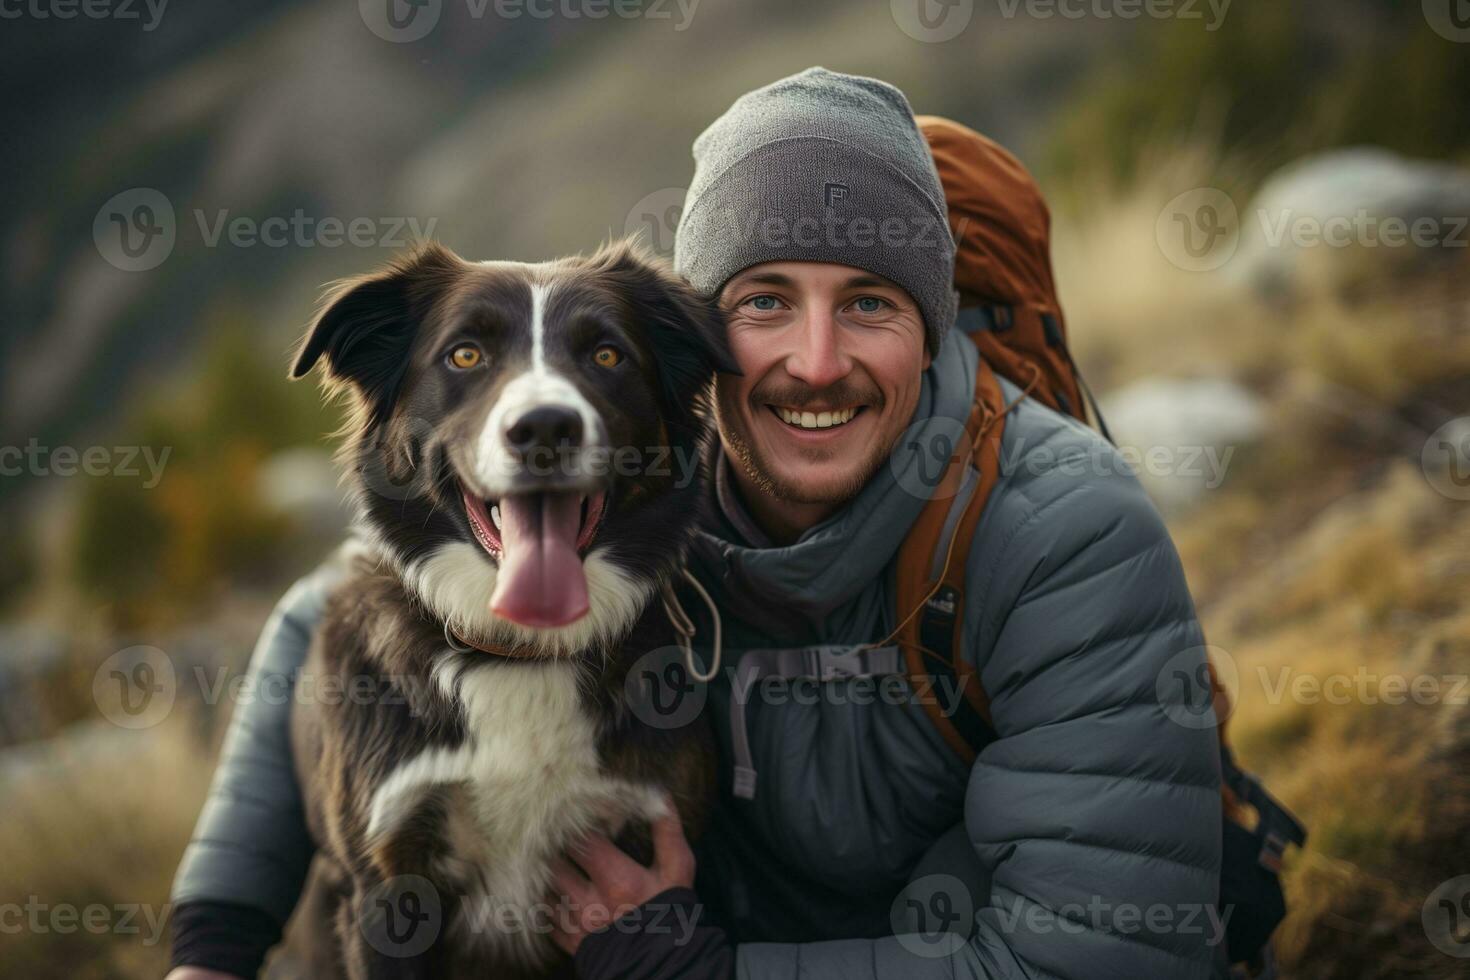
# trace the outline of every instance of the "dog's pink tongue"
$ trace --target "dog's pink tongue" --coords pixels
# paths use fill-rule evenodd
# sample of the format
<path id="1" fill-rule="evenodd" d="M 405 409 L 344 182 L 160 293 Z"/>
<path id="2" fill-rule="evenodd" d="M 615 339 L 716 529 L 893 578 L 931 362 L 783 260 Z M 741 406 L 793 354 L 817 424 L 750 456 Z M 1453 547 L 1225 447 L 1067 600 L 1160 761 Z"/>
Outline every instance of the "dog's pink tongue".
<path id="1" fill-rule="evenodd" d="M 556 492 L 508 496 L 500 500 L 502 554 L 495 588 L 489 603 L 494 614 L 526 626 L 549 627 L 565 625 L 578 619 L 589 610 L 586 576 L 576 548 L 581 524 L 581 497 L 578 493 Z"/>

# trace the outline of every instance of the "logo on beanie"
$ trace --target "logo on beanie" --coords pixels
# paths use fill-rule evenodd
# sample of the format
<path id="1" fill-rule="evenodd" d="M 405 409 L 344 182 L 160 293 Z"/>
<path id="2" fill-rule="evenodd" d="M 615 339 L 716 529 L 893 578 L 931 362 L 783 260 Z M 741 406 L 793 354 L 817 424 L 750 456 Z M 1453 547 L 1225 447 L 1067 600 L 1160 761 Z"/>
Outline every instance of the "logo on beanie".
<path id="1" fill-rule="evenodd" d="M 846 184 L 829 182 L 825 184 L 824 191 L 824 199 L 826 207 L 832 207 L 839 201 L 845 200 L 848 196 L 849 192 L 849 188 Z"/>

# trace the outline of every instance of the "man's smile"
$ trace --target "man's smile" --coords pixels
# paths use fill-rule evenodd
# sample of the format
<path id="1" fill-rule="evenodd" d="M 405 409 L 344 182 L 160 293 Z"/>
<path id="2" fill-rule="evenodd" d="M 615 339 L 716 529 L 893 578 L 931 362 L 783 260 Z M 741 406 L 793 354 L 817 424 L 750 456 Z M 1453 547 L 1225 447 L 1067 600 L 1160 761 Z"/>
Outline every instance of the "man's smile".
<path id="1" fill-rule="evenodd" d="M 806 430 L 834 428 L 847 424 L 866 408 L 863 404 L 831 409 L 809 409 L 795 408 L 777 405 L 766 405 L 770 410 L 787 425 Z"/>
<path id="2" fill-rule="evenodd" d="M 870 406 L 861 404 L 838 407 L 813 406 L 804 408 L 765 403 L 756 415 L 769 419 L 760 427 L 769 430 L 766 438 L 774 449 L 783 443 L 791 449 L 847 441 L 872 427 L 864 420 L 871 414 L 868 410 Z"/>

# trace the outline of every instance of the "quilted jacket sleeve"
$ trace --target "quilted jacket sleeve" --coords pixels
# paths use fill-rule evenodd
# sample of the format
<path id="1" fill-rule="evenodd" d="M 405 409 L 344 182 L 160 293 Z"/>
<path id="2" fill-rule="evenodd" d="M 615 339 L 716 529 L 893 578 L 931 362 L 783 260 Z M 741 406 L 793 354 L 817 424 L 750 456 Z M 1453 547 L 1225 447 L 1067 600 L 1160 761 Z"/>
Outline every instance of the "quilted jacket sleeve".
<path id="1" fill-rule="evenodd" d="M 308 834 L 292 762 L 289 721 L 295 675 L 306 657 L 315 625 L 321 616 L 334 570 L 326 566 L 299 582 L 282 598 L 261 633 L 250 664 L 250 696 L 236 705 L 209 795 L 175 878 L 172 899 L 175 905 L 197 902 L 225 903 L 259 910 L 284 924 L 297 902 L 314 849 Z"/>
<path id="2" fill-rule="evenodd" d="M 798 945 L 742 945 L 737 959 L 741 978 L 1079 978 L 1204 978 L 1210 976 L 1220 928 L 1213 908 L 1218 892 L 1221 828 L 1217 742 L 1211 718 L 1189 714 L 1176 671 L 1192 676 L 1204 662 L 1203 642 L 1179 561 L 1164 526 L 1140 486 L 1121 466 L 1109 471 L 1110 447 L 1070 425 L 1048 434 L 1051 464 L 1042 469 L 1025 462 L 994 490 L 970 557 L 966 629 L 990 702 L 999 739 L 983 750 L 970 773 L 963 828 L 989 883 L 973 898 L 974 926 L 967 940 L 936 951 L 908 937 Z"/>

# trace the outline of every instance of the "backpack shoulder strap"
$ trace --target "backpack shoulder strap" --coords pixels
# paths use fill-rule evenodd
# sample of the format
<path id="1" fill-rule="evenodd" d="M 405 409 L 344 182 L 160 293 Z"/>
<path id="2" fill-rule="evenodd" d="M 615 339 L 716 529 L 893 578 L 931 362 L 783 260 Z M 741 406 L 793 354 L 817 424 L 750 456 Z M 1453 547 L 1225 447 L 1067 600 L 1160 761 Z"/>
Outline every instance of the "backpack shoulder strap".
<path id="1" fill-rule="evenodd" d="M 975 395 L 960 444 L 956 446 L 934 491 L 899 549 L 896 564 L 896 611 L 903 617 L 887 642 L 896 642 L 903 654 L 909 682 L 929 718 L 949 746 L 966 762 L 972 762 L 981 747 L 994 739 L 988 698 L 964 655 L 961 635 L 967 561 L 979 517 L 998 478 L 1007 405 L 996 375 L 982 357 L 977 366 Z"/>
<path id="2" fill-rule="evenodd" d="M 1013 404 L 1007 405 L 995 371 L 989 366 L 983 351 L 977 369 L 975 397 L 965 427 L 965 437 L 955 448 L 939 483 L 901 546 L 897 556 L 895 609 L 908 614 L 883 643 L 896 643 L 903 656 L 905 672 L 927 715 L 944 740 L 967 763 L 973 762 L 981 749 L 996 738 L 987 692 L 964 656 L 962 637 L 967 559 L 982 510 L 998 478 L 1005 418 Z M 1230 715 L 1229 692 L 1219 680 L 1212 662 L 1207 663 L 1225 772 L 1232 770 L 1225 721 Z M 1250 803 L 1228 777 L 1221 787 L 1227 815 L 1238 814 L 1243 803 Z M 963 697 L 939 697 L 958 691 Z M 1036 380 L 1022 394 L 1029 394 Z"/>

